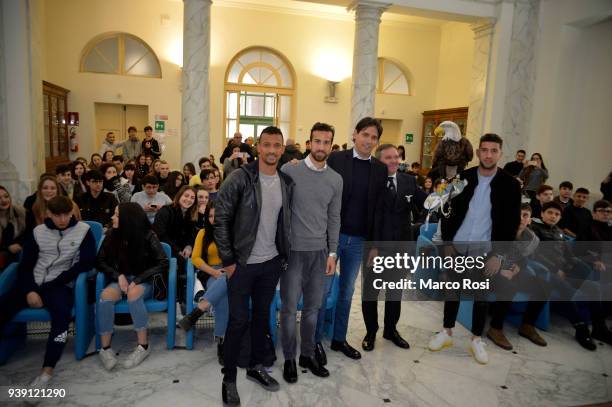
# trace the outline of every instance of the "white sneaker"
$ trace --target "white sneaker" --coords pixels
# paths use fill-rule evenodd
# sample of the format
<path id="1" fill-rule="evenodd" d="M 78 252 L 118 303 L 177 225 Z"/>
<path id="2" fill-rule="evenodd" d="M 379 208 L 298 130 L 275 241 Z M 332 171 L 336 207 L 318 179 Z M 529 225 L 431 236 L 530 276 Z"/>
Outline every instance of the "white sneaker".
<path id="1" fill-rule="evenodd" d="M 438 333 L 433 337 L 431 339 L 428 346 L 429 350 L 434 351 L 439 351 L 445 348 L 451 347 L 453 344 L 452 337 L 447 334 L 446 329 L 444 329 Z"/>
<path id="2" fill-rule="evenodd" d="M 480 337 L 472 339 L 470 347 L 470 352 L 478 363 L 483 364 L 488 364 L 489 358 L 485 348 L 486 344 Z"/>
<path id="3" fill-rule="evenodd" d="M 32 388 L 45 389 L 52 378 L 52 376 L 47 374 L 48 373 L 41 373 L 41 374 L 34 378 L 34 380 L 30 383 L 29 387 Z"/>
<path id="4" fill-rule="evenodd" d="M 139 344 L 134 351 L 127 358 L 124 363 L 124 368 L 128 369 L 134 367 L 138 365 L 148 356 L 150 352 L 150 348 L 146 349 Z"/>
<path id="5" fill-rule="evenodd" d="M 108 350 L 101 349 L 98 354 L 101 361 L 103 365 L 107 371 L 111 371 L 117 363 L 117 360 L 115 356 L 115 353 L 112 348 L 106 349 Z"/>

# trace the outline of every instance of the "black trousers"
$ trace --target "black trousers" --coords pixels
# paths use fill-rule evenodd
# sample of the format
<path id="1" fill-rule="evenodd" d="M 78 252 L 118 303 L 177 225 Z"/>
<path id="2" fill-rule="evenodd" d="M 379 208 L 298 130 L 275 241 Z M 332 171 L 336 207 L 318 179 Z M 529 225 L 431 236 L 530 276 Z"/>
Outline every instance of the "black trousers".
<path id="1" fill-rule="evenodd" d="M 374 279 L 380 279 L 385 282 L 398 282 L 405 277 L 405 273 L 402 273 L 396 270 L 389 270 L 380 274 L 376 274 L 370 269 L 362 273 L 363 279 L 362 291 L 364 300 L 362 302 L 362 311 L 367 333 L 376 333 L 379 328 L 378 319 L 378 303 L 377 299 L 380 293 L 380 289 L 374 288 Z M 399 320 L 401 312 L 402 290 L 386 290 L 385 295 L 384 328 L 384 332 L 393 332 L 396 328 L 397 323 Z"/>
<path id="2" fill-rule="evenodd" d="M 74 294 L 72 289 L 62 284 L 48 284 L 40 287 L 38 291 L 44 305 L 51 317 L 51 330 L 48 338 L 44 360 L 43 367 L 49 367 L 54 368 L 61 357 L 66 344 L 67 337 L 67 333 L 71 319 L 71 313 L 74 301 Z M 5 327 L 18 312 L 29 307 L 26 298 L 28 294 L 18 287 L 16 287 L 0 298 L 0 336 Z"/>
<path id="3" fill-rule="evenodd" d="M 486 320 L 488 304 L 486 301 L 474 301 L 472 317 L 472 327 L 471 331 L 474 336 L 482 336 Z M 444 306 L 444 313 L 443 328 L 454 328 L 460 304 L 460 301 L 445 301 Z"/>
<path id="4" fill-rule="evenodd" d="M 250 325 L 251 349 L 249 368 L 264 363 L 266 351 L 266 337 L 270 315 L 270 305 L 275 293 L 276 287 L 280 277 L 282 262 L 279 256 L 264 263 L 250 264 L 245 266 L 237 265 L 234 273 L 228 282 L 229 319 L 224 342 L 224 367 L 222 371 L 226 382 L 236 382 L 238 359 L 240 352 L 242 338 Z M 249 299 L 252 305 L 251 322 L 249 325 Z"/>

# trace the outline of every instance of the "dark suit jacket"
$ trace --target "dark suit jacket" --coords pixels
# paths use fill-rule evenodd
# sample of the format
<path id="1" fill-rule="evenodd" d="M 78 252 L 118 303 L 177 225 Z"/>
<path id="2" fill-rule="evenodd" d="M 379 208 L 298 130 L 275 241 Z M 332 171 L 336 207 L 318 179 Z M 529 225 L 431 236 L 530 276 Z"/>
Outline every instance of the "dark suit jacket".
<path id="1" fill-rule="evenodd" d="M 383 217 L 381 231 L 381 240 L 386 241 L 405 241 L 414 240 L 411 220 L 417 217 L 427 196 L 427 194 L 417 186 L 415 177 L 407 174 L 398 172 L 396 176 L 397 178 L 397 193 L 393 194 L 388 188 L 385 188 L 383 200 Z M 410 195 L 410 201 L 407 199 Z"/>
<path id="2" fill-rule="evenodd" d="M 386 189 L 387 170 L 386 166 L 372 155 L 370 162 L 370 169 L 368 193 L 367 214 L 367 240 L 381 240 L 380 229 L 380 219 L 382 219 L 382 198 L 385 187 Z M 343 183 L 341 219 L 344 220 L 345 211 L 350 202 L 350 194 L 352 182 L 353 149 L 348 150 L 332 152 L 327 161 L 328 165 L 342 176 Z"/>

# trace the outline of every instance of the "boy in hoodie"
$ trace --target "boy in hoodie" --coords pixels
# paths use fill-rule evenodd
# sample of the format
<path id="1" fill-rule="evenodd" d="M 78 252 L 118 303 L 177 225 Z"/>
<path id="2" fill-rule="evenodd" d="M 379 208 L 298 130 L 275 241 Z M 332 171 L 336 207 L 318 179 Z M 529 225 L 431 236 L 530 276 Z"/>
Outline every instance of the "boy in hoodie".
<path id="1" fill-rule="evenodd" d="M 526 270 L 528 257 L 536 251 L 540 241 L 534 232 L 527 227 L 531 224 L 532 209 L 528 203 L 522 203 L 521 208 L 521 221 L 516 235 L 516 239 L 505 255 L 500 270 L 495 278 L 495 289 L 499 299 L 503 297 L 504 301 L 497 301 L 492 304 L 492 317 L 487 337 L 498 346 L 506 350 L 512 350 L 513 346 L 503 333 L 503 324 L 512 304 L 511 300 L 515 293 L 521 289 L 528 287 L 530 300 L 523 316 L 519 334 L 539 346 L 547 346 L 546 342 L 535 329 L 535 323 L 546 302 L 540 300 L 546 296 L 546 292 L 543 286 L 544 282 L 533 276 Z"/>
<path id="2" fill-rule="evenodd" d="M 576 264 L 576 258 L 568 245 L 563 243 L 565 239 L 563 232 L 557 225 L 561 217 L 562 209 L 558 203 L 552 201 L 543 204 L 542 208 L 541 219 L 534 218 L 530 227 L 542 242 L 551 242 L 540 246 L 536 254 L 536 260 L 544 265 L 550 273 L 550 281 L 549 286 L 550 290 L 557 290 L 562 298 L 569 299 L 573 297 L 577 290 L 572 284 L 572 273 Z M 586 304 L 568 300 L 557 303 L 564 308 L 564 313 L 575 328 L 575 338 L 583 348 L 593 351 L 597 349 L 592 338 L 587 324 L 583 316 L 588 310 Z"/>
<path id="3" fill-rule="evenodd" d="M 72 215 L 73 203 L 68 197 L 58 196 L 48 202 L 47 217 L 43 223 L 34 228 L 32 236 L 25 242 L 23 250 L 23 259 L 19 265 L 15 286 L 0 298 L 0 336 L 6 326 L 19 311 L 26 308 L 40 308 L 45 307 L 51 316 L 51 330 L 49 335 L 41 374 L 30 383 L 31 388 L 45 388 L 51 379 L 56 364 L 59 360 L 65 347 L 74 299 L 73 284 L 79 274 L 90 270 L 94 265 L 96 253 L 95 239 L 88 224 L 76 220 Z"/>

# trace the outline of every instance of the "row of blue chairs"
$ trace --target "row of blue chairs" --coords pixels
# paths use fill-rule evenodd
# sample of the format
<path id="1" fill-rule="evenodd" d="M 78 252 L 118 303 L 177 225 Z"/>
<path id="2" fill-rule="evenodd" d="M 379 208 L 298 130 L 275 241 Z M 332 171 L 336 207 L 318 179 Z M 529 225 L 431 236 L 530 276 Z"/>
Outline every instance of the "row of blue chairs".
<path id="1" fill-rule="evenodd" d="M 96 303 L 98 302 L 101 294 L 107 282 L 104 274 L 93 269 L 87 273 L 81 273 L 77 278 L 74 289 L 75 297 L 75 304 L 72 311 L 75 333 L 75 359 L 80 360 L 87 356 L 87 351 L 93 337 L 96 336 L 96 350 L 100 349 L 100 339 L 96 332 L 95 303 L 89 303 L 87 281 L 88 277 L 96 275 Z M 5 364 L 11 355 L 24 344 L 26 339 L 28 322 L 47 322 L 51 320 L 50 315 L 44 307 L 39 309 L 28 308 L 17 313 L 9 324 L 5 327 L 0 344 L 0 365 Z M 163 301 L 157 301 L 153 299 L 146 300 L 145 304 L 149 312 L 166 312 L 168 316 L 167 345 L 168 349 L 174 348 L 175 340 L 176 312 L 176 259 L 171 257 L 171 249 L 167 244 L 161 243 L 170 260 L 168 276 L 168 291 L 167 299 Z M 0 295 L 6 293 L 14 286 L 17 276 L 18 263 L 12 263 L 0 275 Z M 102 225 L 97 222 L 87 221 L 94 236 L 97 248 L 101 246 L 104 237 Z M 127 300 L 121 300 L 115 306 L 115 314 L 129 314 Z"/>

